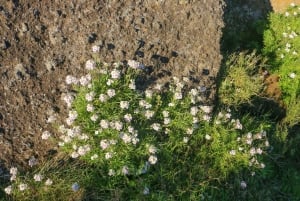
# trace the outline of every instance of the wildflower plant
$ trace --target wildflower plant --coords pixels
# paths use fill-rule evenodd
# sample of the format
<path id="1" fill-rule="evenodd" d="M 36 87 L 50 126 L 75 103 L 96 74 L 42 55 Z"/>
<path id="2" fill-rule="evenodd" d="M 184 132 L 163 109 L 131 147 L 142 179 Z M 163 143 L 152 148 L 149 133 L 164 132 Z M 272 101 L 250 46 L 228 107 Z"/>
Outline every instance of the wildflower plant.
<path id="1" fill-rule="evenodd" d="M 298 115 L 293 111 L 299 111 L 300 93 L 300 59 L 299 55 L 300 45 L 300 6 L 298 5 L 292 4 L 283 14 L 277 13 L 270 13 L 270 24 L 268 29 L 264 33 L 264 53 L 272 58 L 272 66 L 269 70 L 273 73 L 279 75 L 279 83 L 282 93 L 282 99 L 287 109 L 287 114 L 286 123 L 290 125 L 294 125 L 299 123 L 299 112 Z"/>
<path id="2" fill-rule="evenodd" d="M 157 84 L 145 89 L 139 88 L 137 78 L 145 73 L 143 65 L 135 61 L 131 61 L 126 64 L 118 63 L 111 66 L 91 59 L 86 62 L 87 74 L 77 78 L 71 75 L 67 76 L 65 81 L 69 85 L 71 93 L 63 94 L 62 98 L 65 102 L 69 111 L 64 123 L 58 126 L 59 135 L 58 144 L 62 153 L 66 153 L 70 159 L 63 160 L 71 167 L 66 167 L 66 171 L 71 170 L 74 176 L 69 172 L 64 180 L 62 176 L 65 171 L 65 165 L 55 175 L 51 167 L 38 169 L 25 177 L 17 177 L 17 172 L 12 168 L 12 185 L 5 189 L 6 193 L 18 198 L 25 195 L 29 198 L 30 194 L 36 193 L 33 197 L 42 200 L 52 191 L 57 192 L 52 196 L 56 196 L 63 191 L 68 198 L 78 194 L 84 197 L 84 189 L 94 190 L 91 200 L 106 197 L 111 200 L 114 196 L 126 200 L 133 197 L 138 200 L 144 200 L 146 195 L 153 200 L 161 199 L 165 200 L 184 199 L 189 200 L 192 196 L 197 197 L 205 191 L 215 185 L 215 181 L 225 181 L 230 174 L 235 174 L 245 169 L 249 172 L 255 172 L 264 169 L 263 156 L 268 150 L 269 143 L 266 132 L 267 126 L 257 124 L 253 125 L 249 119 L 236 119 L 229 109 L 223 110 L 217 115 L 213 115 L 213 106 L 202 103 L 204 92 L 203 87 L 188 87 L 188 79 L 172 78 L 167 87 Z M 43 131 L 40 137 L 44 140 L 53 140 L 53 135 L 47 131 Z"/>

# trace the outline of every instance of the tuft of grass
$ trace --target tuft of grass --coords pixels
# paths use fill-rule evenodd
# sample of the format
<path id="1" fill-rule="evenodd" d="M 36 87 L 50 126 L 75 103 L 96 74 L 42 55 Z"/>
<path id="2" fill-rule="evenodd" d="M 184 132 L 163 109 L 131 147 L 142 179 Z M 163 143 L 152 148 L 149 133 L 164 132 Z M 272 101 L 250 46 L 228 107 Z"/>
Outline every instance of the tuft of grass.
<path id="1" fill-rule="evenodd" d="M 235 106 L 246 103 L 250 103 L 252 98 L 255 96 L 259 96 L 262 91 L 263 87 L 263 77 L 259 75 L 259 71 L 265 66 L 265 60 L 254 52 L 248 54 L 245 52 L 241 52 L 243 53 L 235 54 L 231 55 L 225 65 L 226 72 L 225 77 L 220 87 L 219 92 L 219 97 L 221 102 L 226 105 Z"/>

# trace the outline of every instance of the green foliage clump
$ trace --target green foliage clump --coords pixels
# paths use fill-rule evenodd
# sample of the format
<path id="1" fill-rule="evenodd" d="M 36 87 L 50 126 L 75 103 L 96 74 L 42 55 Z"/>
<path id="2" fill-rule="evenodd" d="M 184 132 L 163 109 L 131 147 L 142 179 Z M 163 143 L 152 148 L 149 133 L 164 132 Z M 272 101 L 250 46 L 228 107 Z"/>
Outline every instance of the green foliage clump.
<path id="1" fill-rule="evenodd" d="M 290 126 L 294 125 L 300 122 L 299 120 L 300 116 L 299 111 L 300 105 L 300 59 L 299 55 L 300 45 L 300 23 L 299 6 L 293 6 L 288 9 L 285 13 L 271 13 L 269 18 L 270 22 L 268 29 L 264 33 L 264 48 L 263 50 L 264 54 L 271 58 L 270 60 L 272 65 L 269 70 L 274 74 L 278 74 L 280 78 L 279 83 L 282 93 L 282 98 L 287 110 L 287 115 L 285 121 Z"/>
<path id="2" fill-rule="evenodd" d="M 245 103 L 250 103 L 252 98 L 259 95 L 263 88 L 263 77 L 259 76 L 258 71 L 263 67 L 265 62 L 262 57 L 255 54 L 255 52 L 248 54 L 245 52 L 241 52 L 243 53 L 235 54 L 231 55 L 225 65 L 225 77 L 219 89 L 219 98 L 223 104 L 236 106 Z"/>

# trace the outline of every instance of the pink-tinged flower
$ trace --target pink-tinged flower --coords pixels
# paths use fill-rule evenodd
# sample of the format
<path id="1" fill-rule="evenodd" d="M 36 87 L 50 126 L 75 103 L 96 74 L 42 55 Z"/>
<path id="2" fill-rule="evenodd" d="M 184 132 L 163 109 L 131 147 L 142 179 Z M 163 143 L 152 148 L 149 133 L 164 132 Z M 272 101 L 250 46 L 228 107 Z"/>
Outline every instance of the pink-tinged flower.
<path id="1" fill-rule="evenodd" d="M 103 94 L 100 94 L 99 97 L 100 102 L 106 102 L 107 98 L 108 98 L 107 95 Z"/>
<path id="2" fill-rule="evenodd" d="M 143 69 L 144 67 L 144 65 L 139 62 L 138 62 L 134 60 L 128 60 L 128 62 L 127 62 L 129 67 L 133 68 L 134 69 Z"/>
<path id="3" fill-rule="evenodd" d="M 122 172 L 124 175 L 128 175 L 129 173 L 129 168 L 127 166 L 123 166 L 122 171 Z"/>
<path id="4" fill-rule="evenodd" d="M 107 149 L 110 145 L 109 141 L 105 139 L 100 141 L 100 146 L 102 149 L 103 150 Z"/>
<path id="5" fill-rule="evenodd" d="M 41 138 L 44 140 L 47 140 L 50 136 L 51 138 L 51 133 L 48 131 L 44 131 L 42 134 Z"/>
<path id="6" fill-rule="evenodd" d="M 125 113 L 124 118 L 126 122 L 131 122 L 132 119 L 132 115 L 130 114 L 126 114 Z"/>
<path id="7" fill-rule="evenodd" d="M 69 75 L 67 75 L 66 78 L 65 82 L 66 80 L 66 84 L 70 85 L 71 84 L 77 84 L 78 82 L 77 78 L 73 76 Z"/>
<path id="8" fill-rule="evenodd" d="M 86 69 L 89 70 L 93 70 L 95 67 L 95 61 L 91 60 L 87 60 L 85 66 Z"/>

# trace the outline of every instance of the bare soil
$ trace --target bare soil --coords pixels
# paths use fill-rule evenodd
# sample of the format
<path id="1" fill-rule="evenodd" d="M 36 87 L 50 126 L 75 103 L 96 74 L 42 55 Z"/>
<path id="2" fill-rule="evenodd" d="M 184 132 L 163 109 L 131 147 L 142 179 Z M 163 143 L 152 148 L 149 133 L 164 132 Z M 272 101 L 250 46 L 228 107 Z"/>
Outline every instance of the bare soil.
<path id="1" fill-rule="evenodd" d="M 140 61 L 150 69 L 150 76 L 156 79 L 166 80 L 172 76 L 188 76 L 200 86 L 207 86 L 207 102 L 211 102 L 214 98 L 215 92 L 215 81 L 221 62 L 220 46 L 221 30 L 223 26 L 222 14 L 223 14 L 222 1 L 210 0 L 201 1 L 197 0 L 126 0 L 122 1 L 116 0 L 72 0 L 68 1 L 52 0 L 0 0 L 0 158 L 1 164 L 9 167 L 13 165 L 26 167 L 30 157 L 34 156 L 41 162 L 49 153 L 54 148 L 52 144 L 41 139 L 41 133 L 45 130 L 56 132 L 46 121 L 51 114 L 64 115 L 66 111 L 65 105 L 60 96 L 68 90 L 65 84 L 65 76 L 69 74 L 80 76 L 84 71 L 84 62 L 91 57 L 91 46 L 100 45 L 99 58 L 106 62 L 123 61 L 134 59 Z"/>

